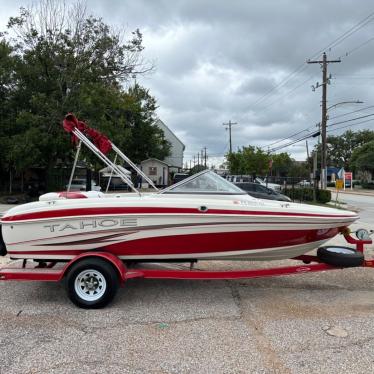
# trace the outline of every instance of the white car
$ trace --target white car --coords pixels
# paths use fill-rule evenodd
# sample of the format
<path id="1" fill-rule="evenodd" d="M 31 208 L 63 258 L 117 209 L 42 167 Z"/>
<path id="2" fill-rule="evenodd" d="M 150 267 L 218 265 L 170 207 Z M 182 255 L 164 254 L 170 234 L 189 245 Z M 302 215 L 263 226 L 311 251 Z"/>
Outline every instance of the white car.
<path id="1" fill-rule="evenodd" d="M 309 187 L 313 185 L 310 181 L 306 180 L 303 180 L 297 184 L 301 185 L 299 186 L 305 187 Z"/>
<path id="2" fill-rule="evenodd" d="M 266 183 L 266 180 L 262 179 L 258 177 L 255 180 L 255 182 L 264 186 L 272 189 L 279 192 L 280 190 L 281 192 L 281 185 L 273 183 Z"/>
<path id="3" fill-rule="evenodd" d="M 71 184 L 70 191 L 86 191 L 86 180 L 84 179 L 73 179 Z M 96 184 L 93 180 L 91 183 L 91 191 L 100 191 L 101 189 L 101 187 L 97 185 Z M 68 183 L 66 186 L 66 189 L 68 189 Z"/>

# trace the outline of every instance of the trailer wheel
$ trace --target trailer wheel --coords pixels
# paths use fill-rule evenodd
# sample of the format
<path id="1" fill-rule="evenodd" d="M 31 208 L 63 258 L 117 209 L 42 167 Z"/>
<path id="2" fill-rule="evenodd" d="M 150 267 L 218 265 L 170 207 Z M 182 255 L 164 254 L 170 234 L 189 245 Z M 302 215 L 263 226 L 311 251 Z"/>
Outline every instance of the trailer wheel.
<path id="1" fill-rule="evenodd" d="M 119 277 L 112 265 L 103 259 L 95 258 L 87 258 L 73 264 L 66 277 L 66 287 L 68 296 L 73 303 L 79 307 L 87 309 L 102 308 L 112 301 L 119 287 Z"/>
<path id="2" fill-rule="evenodd" d="M 362 265 L 364 261 L 364 255 L 359 251 L 353 248 L 341 246 L 327 246 L 318 248 L 317 253 L 318 258 L 323 262 L 333 266 L 344 267 L 357 267 Z"/>

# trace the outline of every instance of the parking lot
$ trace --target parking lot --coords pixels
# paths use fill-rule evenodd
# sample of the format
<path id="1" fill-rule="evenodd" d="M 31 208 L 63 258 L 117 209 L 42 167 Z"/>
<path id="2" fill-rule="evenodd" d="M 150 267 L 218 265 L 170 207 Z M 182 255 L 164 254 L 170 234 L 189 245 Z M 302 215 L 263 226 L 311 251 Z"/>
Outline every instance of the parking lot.
<path id="1" fill-rule="evenodd" d="M 231 281 L 131 280 L 121 289 L 112 305 L 102 310 L 82 310 L 75 307 L 67 300 L 63 286 L 59 284 L 20 282 L 0 282 L 0 373 L 186 373 L 365 373 L 372 372 L 374 367 L 374 270 L 360 268 L 271 278 Z M 265 266 L 257 263 L 216 262 L 215 267 L 223 269 Z M 211 263 L 199 263 L 199 267 L 213 267 Z M 288 264 L 292 261 L 282 261 L 270 265 Z"/>

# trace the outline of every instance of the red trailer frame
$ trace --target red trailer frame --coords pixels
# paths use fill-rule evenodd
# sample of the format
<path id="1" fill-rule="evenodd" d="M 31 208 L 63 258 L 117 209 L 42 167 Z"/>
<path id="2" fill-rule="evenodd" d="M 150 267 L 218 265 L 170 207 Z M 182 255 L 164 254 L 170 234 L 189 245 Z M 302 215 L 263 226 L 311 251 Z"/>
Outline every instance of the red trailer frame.
<path id="1" fill-rule="evenodd" d="M 291 259 L 304 262 L 296 266 L 277 267 L 262 269 L 234 270 L 223 271 L 195 270 L 191 267 L 191 270 L 169 269 L 127 268 L 125 264 L 115 255 L 105 252 L 88 252 L 77 256 L 67 263 L 59 263 L 53 262 L 38 264 L 30 264 L 25 260 L 20 260 L 9 266 L 0 267 L 0 280 L 7 281 L 13 280 L 22 281 L 45 281 L 56 282 L 61 281 L 71 265 L 84 258 L 92 257 L 105 259 L 113 265 L 118 271 L 122 284 L 128 279 L 136 278 L 153 279 L 183 279 L 210 280 L 219 279 L 223 280 L 236 279 L 244 279 L 286 275 L 342 269 L 343 267 L 333 266 L 322 262 L 317 256 L 305 255 L 293 258 Z M 365 244 L 371 244 L 373 240 L 359 240 L 352 237 L 348 232 L 344 232 L 343 234 L 348 243 L 355 245 L 357 251 L 363 253 Z M 367 267 L 374 268 L 374 260 L 365 260 L 360 267 Z"/>

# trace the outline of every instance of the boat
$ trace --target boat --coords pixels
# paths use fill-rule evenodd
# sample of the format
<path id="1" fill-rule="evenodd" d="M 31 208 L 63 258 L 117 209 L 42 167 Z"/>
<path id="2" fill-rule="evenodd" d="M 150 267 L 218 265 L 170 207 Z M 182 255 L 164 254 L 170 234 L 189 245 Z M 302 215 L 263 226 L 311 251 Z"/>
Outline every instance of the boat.
<path id="1" fill-rule="evenodd" d="M 68 113 L 63 123 L 64 129 L 70 133 L 74 142 L 79 141 L 73 169 L 67 191 L 42 195 L 39 201 L 18 206 L 11 209 L 2 216 L 0 220 L 3 245 L 2 254 L 8 254 L 13 259 L 31 259 L 41 261 L 67 261 L 85 252 L 106 251 L 124 261 L 183 260 L 191 261 L 201 259 L 276 260 L 296 257 L 318 247 L 358 219 L 358 215 L 353 212 L 318 206 L 257 199 L 210 170 L 205 170 L 160 191 L 146 175 L 106 137 L 77 119 L 74 115 Z M 82 142 L 92 151 L 118 176 L 132 189 L 133 193 L 113 195 L 95 191 L 69 191 L 74 175 L 74 171 Z M 143 194 L 135 188 L 126 170 L 109 159 L 107 155 L 111 150 L 132 168 L 155 189 L 153 193 Z"/>
<path id="2" fill-rule="evenodd" d="M 364 260 L 364 245 L 372 242 L 367 232 L 362 230 L 357 240 L 350 236 L 347 227 L 359 218 L 354 212 L 319 206 L 279 201 L 256 199 L 210 170 L 205 170 L 160 191 L 147 176 L 112 143 L 104 136 L 88 127 L 70 114 L 64 120 L 64 128 L 79 140 L 74 165 L 76 164 L 82 142 L 134 191 L 124 194 L 105 194 L 99 191 L 70 191 L 74 173 L 73 167 L 67 191 L 45 194 L 36 202 L 21 205 L 8 210 L 0 219 L 0 255 L 7 255 L 16 261 L 5 267 L 0 267 L 0 280 L 27 280 L 59 282 L 63 279 L 68 296 L 73 303 L 82 308 L 100 308 L 106 306 L 114 297 L 120 285 L 129 279 L 137 278 L 152 279 L 239 279 L 331 270 L 352 266 L 369 267 L 374 268 L 374 261 Z M 257 269 L 218 271 L 193 269 L 193 264 L 199 260 L 236 260 L 267 261 L 289 259 L 303 261 L 303 265 Z M 126 172 L 116 164 L 117 156 L 129 165 L 153 188 L 154 192 L 144 194 L 137 190 Z M 343 234 L 348 243 L 356 245 L 356 249 L 341 246 L 325 247 L 320 246 L 339 233 Z M 190 269 L 159 269 L 157 263 L 165 266 L 174 266 L 169 262 L 190 262 Z M 117 154 L 112 162 L 107 155 L 111 149 Z M 305 254 L 318 247 L 317 255 Z M 152 265 L 140 266 L 144 262 L 157 262 Z"/>
<path id="3" fill-rule="evenodd" d="M 71 192 L 73 198 L 62 196 L 26 204 L 12 208 L 1 218 L 2 234 L 7 252 L 11 258 L 31 259 L 43 261 L 67 261 L 84 252 L 95 251 L 104 251 L 115 255 L 124 261 L 175 260 L 179 261 L 228 259 L 253 260 L 276 260 L 296 257 L 318 247 L 358 219 L 358 215 L 353 212 L 318 206 L 285 202 L 269 201 L 254 198 L 210 170 L 205 170 L 161 191 L 145 195 L 106 195 L 92 190 L 86 197 L 85 192 Z"/>

